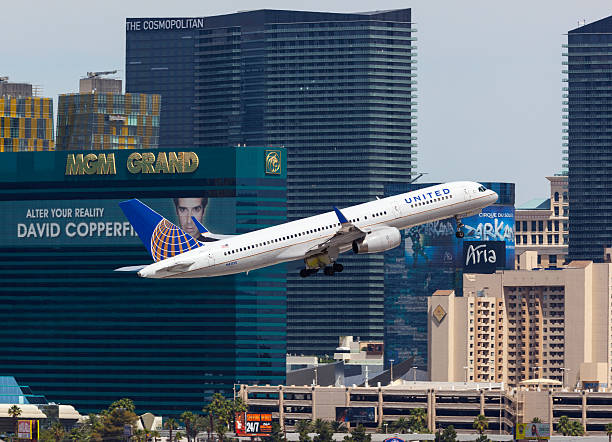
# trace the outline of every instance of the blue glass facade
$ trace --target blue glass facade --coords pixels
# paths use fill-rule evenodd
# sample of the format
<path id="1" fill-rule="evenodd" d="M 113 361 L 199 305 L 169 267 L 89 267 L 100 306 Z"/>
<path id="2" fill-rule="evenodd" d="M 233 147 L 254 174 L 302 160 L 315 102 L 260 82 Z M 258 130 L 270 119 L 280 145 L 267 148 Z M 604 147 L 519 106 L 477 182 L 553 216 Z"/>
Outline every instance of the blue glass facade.
<path id="1" fill-rule="evenodd" d="M 356 14 L 263 10 L 204 18 L 197 31 L 185 24 L 181 31 L 152 29 L 155 20 L 165 24 L 166 19 L 127 18 L 126 91 L 160 93 L 162 97 L 160 146 L 164 147 L 165 126 L 174 126 L 176 120 L 167 120 L 164 105 L 180 101 L 177 90 L 187 99 L 186 88 L 193 88 L 192 111 L 180 124 L 191 124 L 194 143 L 201 145 L 284 145 L 287 150 L 287 205 L 289 219 L 295 219 L 370 200 L 383 195 L 385 184 L 409 180 L 416 165 L 416 79 L 414 33 L 410 9 Z M 288 280 L 288 350 L 293 353 L 332 353 L 340 335 L 351 335 L 370 340 L 380 340 L 383 335 L 384 260 L 381 255 L 341 257 L 346 271 L 331 278 L 319 276 L 303 280 L 296 276 L 297 269 L 290 270 Z M 174 43 L 179 51 L 192 44 L 191 59 L 171 55 Z M 192 77 L 178 83 L 184 72 L 194 73 Z"/>
<path id="2" fill-rule="evenodd" d="M 385 335 L 385 361 L 392 359 L 397 362 L 406 360 L 414 356 L 414 364 L 425 370 L 427 366 L 427 299 L 437 290 L 454 290 L 458 294 L 462 294 L 463 262 L 463 241 L 455 238 L 456 224 L 454 219 L 446 219 L 404 230 L 400 246 L 384 253 L 385 265 L 385 309 L 384 313 Z M 464 219 L 466 239 L 506 241 L 506 268 L 514 269 L 514 221 L 515 185 L 511 183 L 501 183 L 481 182 L 484 186 L 497 192 L 499 196 L 497 204 L 484 210 L 486 217 L 484 222 L 476 216 Z M 422 183 L 408 184 L 389 184 L 385 189 L 385 197 L 411 191 L 430 186 L 435 183 Z"/>
<path id="3" fill-rule="evenodd" d="M 0 322 L 4 325 L 0 338 L 0 373 L 12 373 L 18 381 L 45 395 L 50 401 L 73 404 L 81 413 L 98 411 L 120 397 L 132 397 L 139 412 L 150 411 L 156 414 L 177 414 L 185 410 L 200 411 L 205 398 L 216 392 L 231 394 L 234 383 L 282 384 L 285 379 L 286 329 L 286 266 L 276 266 L 240 275 L 203 279 L 149 280 L 112 270 L 118 267 L 150 263 L 151 258 L 122 215 L 117 202 L 137 196 L 177 225 L 181 223 L 174 198 L 203 198 L 202 222 L 213 232 L 225 234 L 240 233 L 286 222 L 286 196 L 285 163 L 280 175 L 265 175 L 265 148 L 191 148 L 199 158 L 198 170 L 188 174 L 134 174 L 127 171 L 126 158 L 138 151 L 103 151 L 107 158 L 114 154 L 116 174 L 67 174 L 67 152 L 6 154 L 0 168 Z"/>
<path id="4" fill-rule="evenodd" d="M 604 248 L 612 244 L 612 156 L 612 16 L 569 31 L 565 64 L 567 68 L 563 72 L 567 77 L 567 85 L 564 89 L 564 153 L 568 153 L 568 187 L 570 204 L 569 219 L 570 230 L 568 260 L 590 260 L 601 262 L 604 256 Z"/>

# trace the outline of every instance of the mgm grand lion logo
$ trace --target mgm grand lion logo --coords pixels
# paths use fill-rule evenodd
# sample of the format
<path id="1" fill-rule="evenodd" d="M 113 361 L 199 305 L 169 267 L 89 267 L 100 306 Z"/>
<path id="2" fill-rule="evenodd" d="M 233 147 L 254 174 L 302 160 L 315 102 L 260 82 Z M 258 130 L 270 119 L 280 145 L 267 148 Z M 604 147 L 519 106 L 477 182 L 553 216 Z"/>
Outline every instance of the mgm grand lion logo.
<path id="1" fill-rule="evenodd" d="M 268 175 L 281 175 L 281 152 L 277 150 L 265 150 L 265 173 Z"/>

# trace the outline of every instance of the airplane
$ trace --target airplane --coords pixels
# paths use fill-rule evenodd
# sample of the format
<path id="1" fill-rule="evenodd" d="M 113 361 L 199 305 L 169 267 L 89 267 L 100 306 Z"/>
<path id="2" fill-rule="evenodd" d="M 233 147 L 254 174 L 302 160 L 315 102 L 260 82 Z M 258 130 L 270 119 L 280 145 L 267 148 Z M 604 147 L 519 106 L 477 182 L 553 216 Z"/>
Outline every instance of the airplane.
<path id="1" fill-rule="evenodd" d="M 202 224 L 192 217 L 201 234 L 217 240 L 210 242 L 198 241 L 144 204 L 136 199 L 120 202 L 120 207 L 153 258 L 154 264 L 124 267 L 116 270 L 137 272 L 138 276 L 146 278 L 189 278 L 212 277 L 246 272 L 284 262 L 303 260 L 305 266 L 300 271 L 300 276 L 307 277 L 315 274 L 322 268 L 325 275 L 331 276 L 342 271 L 344 267 L 338 261 L 340 254 L 351 250 L 357 254 L 379 253 L 397 247 L 401 241 L 400 230 L 428 222 L 454 217 L 457 223 L 456 237 L 464 237 L 462 218 L 480 213 L 482 209 L 496 202 L 499 195 L 476 182 L 463 181 L 441 184 L 341 209 L 335 208 L 330 212 L 239 235 L 228 236 L 211 234 Z"/>

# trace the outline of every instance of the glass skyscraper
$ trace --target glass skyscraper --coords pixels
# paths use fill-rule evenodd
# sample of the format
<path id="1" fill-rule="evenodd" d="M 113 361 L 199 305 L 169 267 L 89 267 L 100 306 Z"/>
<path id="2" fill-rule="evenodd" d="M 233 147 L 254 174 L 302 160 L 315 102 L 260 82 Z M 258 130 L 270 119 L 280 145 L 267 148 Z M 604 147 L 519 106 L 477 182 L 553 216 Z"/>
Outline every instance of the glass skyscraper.
<path id="1" fill-rule="evenodd" d="M 64 94 L 59 96 L 57 131 L 57 150 L 94 150 L 117 149 L 149 149 L 158 147 L 160 108 L 160 95 L 143 94 L 95 93 Z"/>
<path id="2" fill-rule="evenodd" d="M 156 93 L 162 96 L 160 145 L 284 145 L 287 150 L 287 191 L 288 219 L 294 219 L 382 197 L 385 184 L 409 181 L 416 166 L 416 93 L 415 40 L 410 9 L 366 13 L 335 13 L 263 10 L 202 18 L 128 18 L 126 24 L 126 91 L 136 93 Z M 384 258 L 377 254 L 369 256 L 340 256 L 346 271 L 330 278 L 319 275 L 305 279 L 299 278 L 297 268 L 290 269 L 288 283 L 288 350 L 293 353 L 332 353 L 340 335 L 352 335 L 363 339 L 380 340 L 383 336 Z"/>
<path id="3" fill-rule="evenodd" d="M 53 132 L 53 103 L 51 98 L 33 97 L 30 92 L 30 96 L 22 96 L 0 95 L 0 152 L 50 151 L 54 149 Z"/>
<path id="4" fill-rule="evenodd" d="M 196 169 L 188 172 L 179 170 L 157 173 L 139 172 L 129 167 L 142 159 L 140 151 L 120 150 L 65 152 L 5 153 L 0 164 L 0 287 L 0 373 L 9 374 L 55 403 L 71 403 L 82 413 L 97 412 L 123 396 L 133 399 L 138 411 L 175 416 L 185 411 L 200 412 L 206 398 L 218 391 L 230 396 L 235 383 L 279 385 L 285 382 L 286 326 L 286 269 L 283 264 L 238 275 L 200 279 L 143 279 L 131 273 L 113 271 L 119 267 L 150 263 L 152 259 L 119 208 L 119 202 L 136 196 L 176 225 L 189 229 L 190 218 L 180 215 L 179 207 L 193 207 L 193 214 L 214 233 L 237 234 L 286 222 L 286 195 L 285 162 L 275 174 L 266 172 L 265 157 L 270 148 L 204 148 L 156 150 L 145 154 L 156 156 L 160 165 L 172 158 L 198 158 Z M 285 150 L 277 149 L 282 160 Z M 108 167 L 96 168 L 102 161 Z"/>
<path id="5" fill-rule="evenodd" d="M 567 85 L 564 89 L 564 147 L 568 162 L 569 221 L 570 222 L 568 260 L 591 260 L 602 262 L 604 255 L 604 248 L 612 245 L 612 155 L 612 16 L 569 31 L 564 63 Z"/>

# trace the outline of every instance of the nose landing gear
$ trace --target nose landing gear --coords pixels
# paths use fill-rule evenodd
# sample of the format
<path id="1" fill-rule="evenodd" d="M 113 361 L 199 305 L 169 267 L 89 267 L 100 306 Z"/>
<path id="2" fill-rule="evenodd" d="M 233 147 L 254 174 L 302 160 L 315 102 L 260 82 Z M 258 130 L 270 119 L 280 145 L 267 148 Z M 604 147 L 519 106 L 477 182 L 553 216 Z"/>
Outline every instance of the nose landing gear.
<path id="1" fill-rule="evenodd" d="M 461 229 L 465 226 L 464 225 L 461 220 L 458 216 L 455 216 L 454 219 L 456 220 L 457 226 L 456 237 L 460 239 L 464 237 L 464 233 Z"/>

